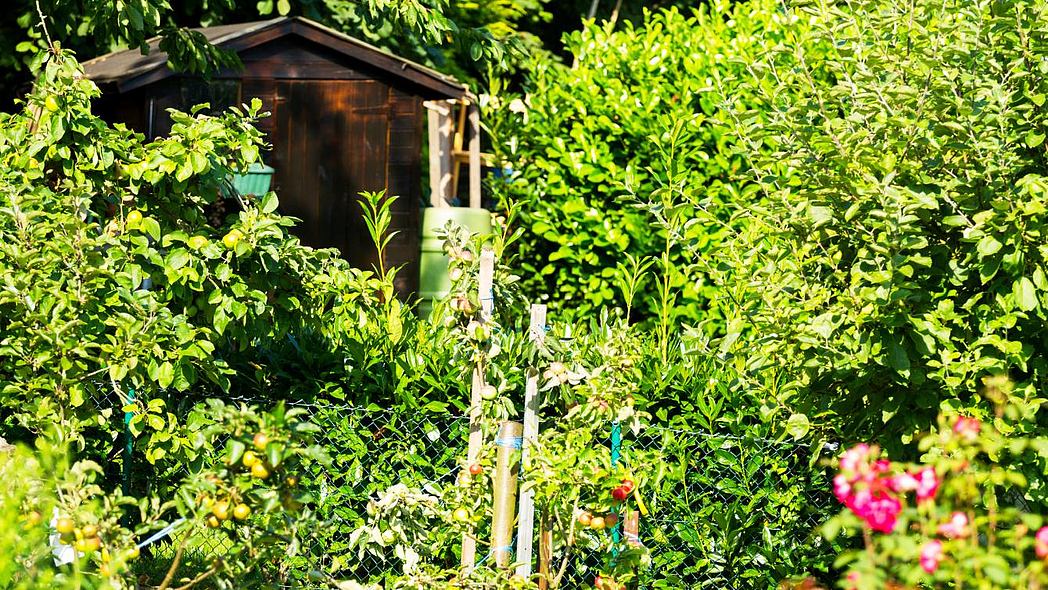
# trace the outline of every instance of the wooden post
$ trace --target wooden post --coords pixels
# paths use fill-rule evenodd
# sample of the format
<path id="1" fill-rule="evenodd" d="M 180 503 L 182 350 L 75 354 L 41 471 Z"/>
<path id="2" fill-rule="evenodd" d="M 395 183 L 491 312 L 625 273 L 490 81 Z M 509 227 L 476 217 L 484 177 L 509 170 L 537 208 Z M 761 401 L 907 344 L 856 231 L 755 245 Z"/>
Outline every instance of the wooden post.
<path id="1" fill-rule="evenodd" d="M 523 426 L 520 422 L 505 421 L 501 423 L 498 438 L 497 458 L 493 484 L 493 510 L 491 548 L 496 566 L 501 569 L 507 568 L 512 560 L 513 521 L 516 515 L 516 500 L 518 484 L 519 468 L 516 452 L 521 441 Z"/>
<path id="2" fill-rule="evenodd" d="M 469 200 L 471 208 L 481 208 L 481 164 L 480 153 L 481 133 L 479 113 L 479 106 L 471 102 L 468 108 L 470 138 L 469 143 Z"/>
<path id="3" fill-rule="evenodd" d="M 639 521 L 640 515 L 639 511 L 635 510 L 627 514 L 623 525 L 624 535 L 627 542 L 631 547 L 638 547 L 642 545 L 639 538 Z"/>
<path id="4" fill-rule="evenodd" d="M 468 452 L 468 463 L 471 465 L 477 462 L 483 445 L 483 434 L 481 430 L 482 404 L 482 390 L 486 383 L 484 364 L 478 362 L 473 372 L 471 398 Z M 485 250 L 481 252 L 478 291 L 478 301 L 480 305 L 481 323 L 486 323 L 492 318 L 493 306 L 494 251 Z M 461 564 L 468 571 L 474 567 L 476 560 L 476 539 L 467 533 L 463 536 Z"/>
<path id="5" fill-rule="evenodd" d="M 534 534 L 534 490 L 529 489 L 522 491 L 518 519 L 517 568 L 516 573 L 525 578 L 529 577 L 532 571 L 533 540 Z M 525 394 L 525 407 L 521 459 L 522 463 L 526 463 L 529 452 L 529 446 L 537 439 L 539 431 L 538 412 L 541 403 L 539 393 L 539 370 L 535 367 L 529 367 L 527 372 Z M 534 342 L 542 342 L 544 335 L 547 309 L 545 305 L 533 304 L 530 309 L 529 339 Z"/>
<path id="6" fill-rule="evenodd" d="M 538 583 L 540 590 L 547 590 L 551 574 L 550 570 L 552 549 L 552 532 L 549 512 L 544 511 L 541 516 L 539 524 L 539 571 L 540 577 Z"/>
<path id="7" fill-rule="evenodd" d="M 435 207 L 447 207 L 452 196 L 452 146 L 454 126 L 453 111 L 451 104 L 445 101 L 426 101 L 425 105 L 428 113 L 428 123 L 431 205 Z"/>

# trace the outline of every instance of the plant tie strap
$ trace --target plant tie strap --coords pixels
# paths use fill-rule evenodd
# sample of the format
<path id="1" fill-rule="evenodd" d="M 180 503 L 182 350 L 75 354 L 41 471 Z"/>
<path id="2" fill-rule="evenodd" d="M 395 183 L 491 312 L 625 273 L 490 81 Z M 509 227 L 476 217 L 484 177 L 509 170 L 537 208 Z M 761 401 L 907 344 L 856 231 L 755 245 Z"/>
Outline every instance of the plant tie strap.
<path id="1" fill-rule="evenodd" d="M 496 445 L 502 447 L 516 449 L 518 450 L 522 448 L 523 437 L 503 437 L 496 439 Z"/>
<path id="2" fill-rule="evenodd" d="M 638 545 L 643 546 L 643 544 L 640 539 L 638 535 L 633 533 L 629 531 L 624 531 L 623 535 L 626 541 L 634 543 Z"/>

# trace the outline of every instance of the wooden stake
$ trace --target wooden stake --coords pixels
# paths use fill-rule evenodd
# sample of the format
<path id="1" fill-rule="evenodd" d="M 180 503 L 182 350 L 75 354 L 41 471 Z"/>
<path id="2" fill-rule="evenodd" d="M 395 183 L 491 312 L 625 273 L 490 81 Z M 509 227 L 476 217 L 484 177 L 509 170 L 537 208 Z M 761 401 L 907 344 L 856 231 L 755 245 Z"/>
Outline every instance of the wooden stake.
<path id="1" fill-rule="evenodd" d="M 471 208 L 481 208 L 481 165 L 480 152 L 481 134 L 479 114 L 479 106 L 472 102 L 468 107 L 470 133 L 469 146 L 469 200 Z"/>
<path id="2" fill-rule="evenodd" d="M 532 569 L 534 526 L 534 490 L 530 489 L 521 492 L 520 508 L 518 518 L 518 527 L 517 560 L 519 564 L 515 573 L 526 578 L 530 576 Z M 530 445 L 537 439 L 539 431 L 538 410 L 541 404 L 539 393 L 539 370 L 535 367 L 528 367 L 525 394 L 525 408 L 521 457 L 522 464 L 527 461 Z M 529 331 L 529 339 L 534 342 L 541 342 L 544 336 L 547 309 L 545 305 L 532 304 Z"/>
<path id="3" fill-rule="evenodd" d="M 428 129 L 431 197 L 431 205 L 435 207 L 447 207 L 452 196 L 451 176 L 452 168 L 452 146 L 454 125 L 452 105 L 446 101 L 428 101 L 423 104 L 427 108 L 428 116 Z"/>
<path id="4" fill-rule="evenodd" d="M 624 535 L 628 544 L 632 547 L 638 547 L 642 545 L 639 539 L 639 521 L 640 515 L 639 511 L 635 510 L 627 514 L 623 525 Z"/>
<path id="5" fill-rule="evenodd" d="M 468 455 L 468 461 L 471 465 L 477 462 L 483 445 L 483 434 L 481 430 L 482 404 L 482 390 L 486 383 L 484 362 L 478 362 L 473 372 L 471 398 Z M 479 274 L 478 299 L 481 309 L 480 323 L 485 323 L 491 320 L 493 311 L 493 293 L 494 253 L 490 250 L 485 250 L 481 253 Z M 463 536 L 461 564 L 468 572 L 474 567 L 476 560 L 476 539 L 467 533 Z"/>
<path id="6" fill-rule="evenodd" d="M 491 546 L 496 566 L 501 569 L 507 568 L 512 560 L 513 522 L 516 515 L 516 501 L 519 471 L 519 462 L 517 452 L 522 435 L 523 425 L 518 422 L 506 421 L 501 423 L 498 438 L 497 459 L 493 484 L 493 512 Z"/>
<path id="7" fill-rule="evenodd" d="M 539 570 L 540 578 L 538 584 L 540 590 L 547 590 L 551 574 L 550 569 L 552 549 L 552 532 L 550 522 L 550 517 L 547 511 L 543 511 L 540 519 L 539 528 Z"/>
<path id="8" fill-rule="evenodd" d="M 429 164 L 429 171 L 431 195 L 431 206 L 436 207 L 444 206 L 441 189 L 441 156 L 440 131 L 441 115 L 435 103 L 428 101 L 424 104 L 427 108 L 428 130 Z"/>

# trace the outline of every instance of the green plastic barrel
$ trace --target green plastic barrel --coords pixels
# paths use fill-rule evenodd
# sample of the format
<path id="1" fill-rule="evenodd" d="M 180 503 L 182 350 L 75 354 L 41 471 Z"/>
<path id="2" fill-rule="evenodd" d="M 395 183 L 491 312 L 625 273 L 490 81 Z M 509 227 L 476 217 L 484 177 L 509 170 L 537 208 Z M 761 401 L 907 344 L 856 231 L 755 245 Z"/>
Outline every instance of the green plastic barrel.
<path id="1" fill-rule="evenodd" d="M 443 252 L 443 242 L 437 235 L 437 231 L 442 228 L 450 221 L 475 233 L 488 234 L 492 231 L 490 212 L 486 208 L 446 207 L 439 208 L 432 207 L 424 209 L 421 248 L 419 294 L 420 298 L 419 309 L 421 317 L 428 317 L 432 310 L 434 301 L 447 295 L 451 287 L 451 282 L 448 275 L 449 259 Z"/>

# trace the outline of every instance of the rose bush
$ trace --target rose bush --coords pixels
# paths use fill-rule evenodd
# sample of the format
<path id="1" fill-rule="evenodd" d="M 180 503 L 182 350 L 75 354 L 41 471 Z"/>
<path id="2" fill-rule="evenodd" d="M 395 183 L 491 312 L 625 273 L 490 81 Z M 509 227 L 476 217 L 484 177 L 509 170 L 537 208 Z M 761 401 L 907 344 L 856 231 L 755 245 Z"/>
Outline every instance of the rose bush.
<path id="1" fill-rule="evenodd" d="M 940 415 L 936 429 L 918 441 L 925 458 L 921 463 L 892 463 L 876 445 L 859 444 L 845 452 L 839 461 L 839 473 L 834 479 L 834 493 L 848 510 L 825 524 L 822 532 L 832 539 L 843 531 L 860 533 L 864 548 L 843 553 L 837 562 L 846 572 L 841 585 L 851 589 L 938 587 L 963 588 L 1041 588 L 1048 585 L 1048 522 L 1043 515 L 1028 510 L 1023 495 L 1027 480 L 1008 465 L 1012 458 L 1025 456 L 1048 457 L 1048 438 L 1013 436 L 1012 423 L 1031 410 L 1028 399 L 1010 394 L 1007 379 L 988 379 L 988 397 L 997 404 L 997 413 L 988 421 L 962 415 Z"/>

